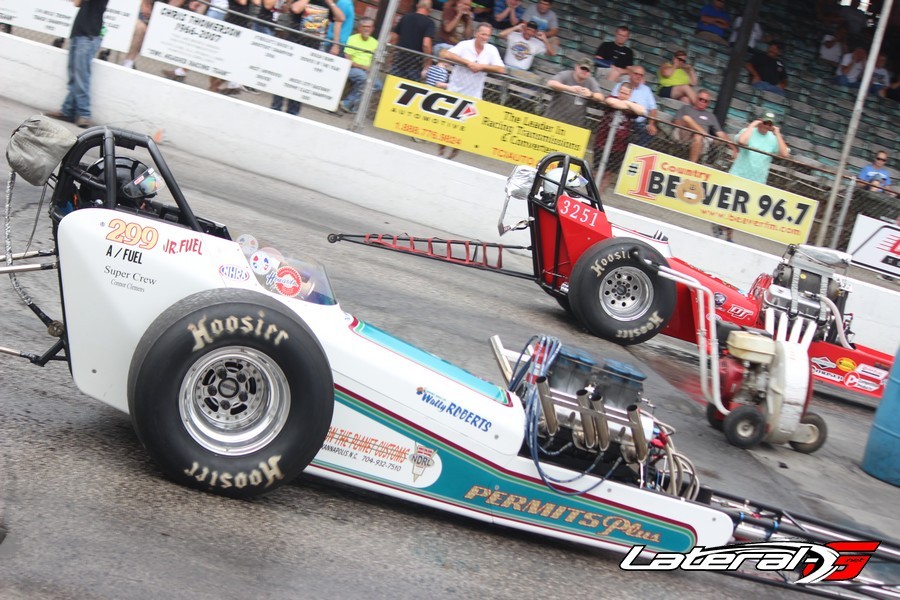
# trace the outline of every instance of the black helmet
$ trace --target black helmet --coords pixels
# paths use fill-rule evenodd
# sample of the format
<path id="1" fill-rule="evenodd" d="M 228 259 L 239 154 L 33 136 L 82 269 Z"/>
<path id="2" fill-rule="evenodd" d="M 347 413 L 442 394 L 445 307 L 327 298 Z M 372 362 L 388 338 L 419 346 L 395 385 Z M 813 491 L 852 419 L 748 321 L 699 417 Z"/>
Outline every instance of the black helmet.
<path id="1" fill-rule="evenodd" d="M 156 173 L 154 169 L 139 161 L 130 157 L 121 156 L 115 158 L 116 174 L 116 196 L 117 204 L 137 208 L 142 200 L 154 197 L 157 191 L 163 187 L 162 181 Z M 80 207 L 95 206 L 106 206 L 106 199 L 103 189 L 83 181 L 79 195 Z M 101 158 L 90 166 L 86 173 L 98 182 L 105 183 L 105 159 Z"/>

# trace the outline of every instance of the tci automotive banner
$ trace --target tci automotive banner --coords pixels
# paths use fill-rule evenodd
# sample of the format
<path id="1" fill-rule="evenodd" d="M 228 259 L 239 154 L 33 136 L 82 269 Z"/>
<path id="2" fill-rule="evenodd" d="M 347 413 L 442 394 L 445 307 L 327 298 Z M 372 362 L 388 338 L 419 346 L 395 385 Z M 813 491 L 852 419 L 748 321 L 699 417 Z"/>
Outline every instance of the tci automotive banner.
<path id="1" fill-rule="evenodd" d="M 628 147 L 615 191 L 623 196 L 658 205 L 723 226 L 786 244 L 806 243 L 819 202 L 801 196 L 742 178 L 708 167 L 632 144 Z"/>
<path id="2" fill-rule="evenodd" d="M 387 76 L 374 122 L 375 126 L 432 142 L 515 164 L 535 165 L 548 153 L 560 151 L 583 158 L 590 132 L 586 129 L 547 119 L 531 114 L 397 77 Z"/>
<path id="3" fill-rule="evenodd" d="M 28 29 L 59 37 L 69 38 L 75 15 L 79 11 L 70 0 L 0 0 L 0 23 L 9 24 L 16 28 Z M 102 40 L 102 47 L 126 53 L 130 47 L 140 7 L 140 0 L 110 0 L 104 15 L 105 33 Z"/>

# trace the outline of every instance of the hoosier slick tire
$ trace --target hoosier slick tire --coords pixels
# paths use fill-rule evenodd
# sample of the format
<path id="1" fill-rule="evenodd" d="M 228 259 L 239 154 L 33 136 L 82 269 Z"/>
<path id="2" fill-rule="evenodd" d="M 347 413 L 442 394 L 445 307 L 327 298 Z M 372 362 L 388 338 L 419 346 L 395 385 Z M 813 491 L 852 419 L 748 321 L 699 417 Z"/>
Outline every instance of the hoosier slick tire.
<path id="1" fill-rule="evenodd" d="M 183 485 L 231 497 L 248 498 L 267 493 L 294 479 L 310 462 L 321 447 L 333 415 L 334 392 L 331 367 L 315 335 L 286 306 L 262 294 L 244 290 L 217 289 L 191 295 L 166 310 L 151 324 L 139 343 L 131 363 L 128 383 L 130 416 L 139 439 L 167 476 Z"/>
<path id="2" fill-rule="evenodd" d="M 579 258 L 572 270 L 568 298 L 573 314 L 593 335 L 624 345 L 641 343 L 655 336 L 666 326 L 673 312 L 676 298 L 675 283 L 662 277 L 638 257 L 645 257 L 663 266 L 668 266 L 667 260 L 657 251 L 639 240 L 609 239 L 594 245 Z"/>

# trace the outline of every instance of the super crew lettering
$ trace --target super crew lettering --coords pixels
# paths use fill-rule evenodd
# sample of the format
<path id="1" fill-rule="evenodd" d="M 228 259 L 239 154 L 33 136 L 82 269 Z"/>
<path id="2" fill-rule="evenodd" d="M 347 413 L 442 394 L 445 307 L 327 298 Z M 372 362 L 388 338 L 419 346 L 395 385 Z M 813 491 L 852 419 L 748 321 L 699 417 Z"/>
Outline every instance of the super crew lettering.
<path id="1" fill-rule="evenodd" d="M 225 333 L 240 333 L 269 341 L 273 339 L 273 343 L 276 347 L 284 340 L 288 339 L 288 334 L 276 325 L 265 321 L 265 312 L 261 310 L 257 316 L 248 315 L 244 316 L 228 316 L 222 319 L 216 318 L 207 324 L 208 316 L 203 316 L 196 324 L 192 323 L 187 325 L 187 329 L 193 334 L 195 344 L 191 351 L 198 351 Z"/>

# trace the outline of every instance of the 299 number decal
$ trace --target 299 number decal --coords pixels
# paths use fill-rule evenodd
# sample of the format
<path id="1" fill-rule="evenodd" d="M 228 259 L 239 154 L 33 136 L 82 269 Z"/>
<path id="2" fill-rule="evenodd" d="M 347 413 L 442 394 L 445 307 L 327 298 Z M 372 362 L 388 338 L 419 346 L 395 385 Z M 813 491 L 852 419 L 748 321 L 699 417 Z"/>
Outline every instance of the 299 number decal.
<path id="1" fill-rule="evenodd" d="M 109 222 L 110 231 L 105 238 L 110 241 L 130 246 L 136 246 L 148 250 L 153 249 L 158 242 L 160 237 L 158 231 L 152 227 L 144 227 L 137 223 L 127 223 L 120 219 L 114 219 Z"/>

